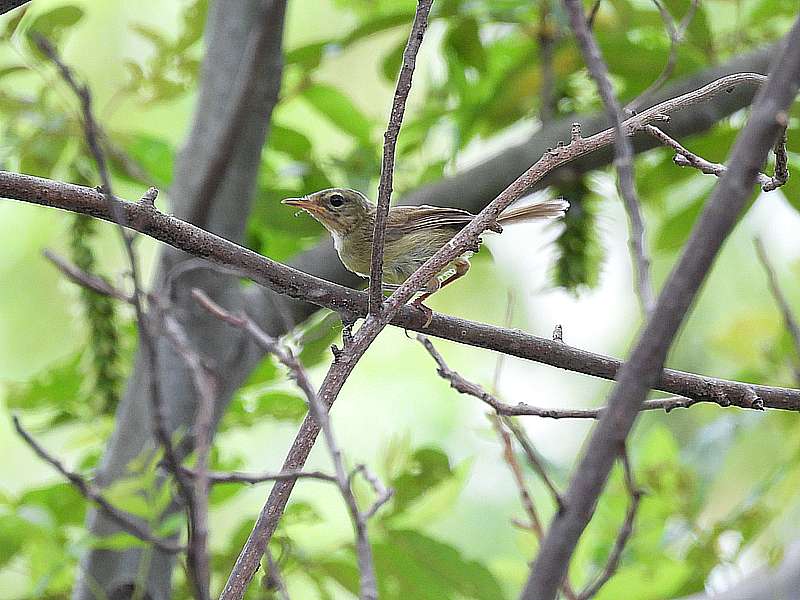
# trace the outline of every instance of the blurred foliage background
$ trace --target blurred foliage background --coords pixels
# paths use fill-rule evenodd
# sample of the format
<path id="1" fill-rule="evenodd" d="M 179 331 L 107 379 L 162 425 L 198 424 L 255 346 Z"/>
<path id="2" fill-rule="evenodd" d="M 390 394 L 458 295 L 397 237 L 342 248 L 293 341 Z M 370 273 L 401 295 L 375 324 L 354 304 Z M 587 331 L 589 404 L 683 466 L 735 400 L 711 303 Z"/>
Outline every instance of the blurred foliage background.
<path id="1" fill-rule="evenodd" d="M 130 367 L 136 330 L 129 309 L 73 287 L 40 254 L 51 247 L 80 265 L 121 283 L 124 260 L 112 228 L 78 216 L 0 201 L 0 395 L 4 416 L 0 426 L 0 598 L 68 597 L 80 555 L 88 546 L 125 547 L 133 538 L 93 539 L 83 528 L 86 504 L 71 487 L 38 460 L 12 432 L 8 414 L 18 412 L 49 449 L 89 476 L 113 427 L 114 409 Z M 368 462 L 397 493 L 370 526 L 383 598 L 513 598 L 521 587 L 537 545 L 534 535 L 511 522 L 525 517 L 485 407 L 448 389 L 422 348 L 399 331 L 387 330 L 362 361 L 333 412 L 334 425 L 351 463 Z M 151 184 L 161 188 L 160 205 L 168 204 L 172 166 L 193 114 L 207 8 L 205 0 L 113 2 L 39 0 L 0 19 L 0 168 L 88 185 L 98 182 L 80 132 L 76 102 L 29 41 L 32 31 L 49 36 L 92 89 L 112 160 L 117 194 L 134 200 Z M 644 414 L 631 441 L 635 475 L 647 493 L 619 571 L 597 598 L 659 599 L 724 587 L 765 564 L 776 564 L 799 532 L 800 434 L 795 413 L 749 412 L 700 406 L 684 412 Z M 323 233 L 317 223 L 278 205 L 279 200 L 337 184 L 376 193 L 381 138 L 414 4 L 406 0 L 298 0 L 288 3 L 285 78 L 262 160 L 256 203 L 248 224 L 248 247 L 281 261 L 315 244 Z M 395 184 L 396 196 L 473 164 L 532 134 L 546 118 L 601 109 L 557 2 L 512 0 L 437 0 L 421 55 L 400 142 Z M 488 240 L 469 277 L 431 300 L 435 310 L 497 324 L 509 324 L 545 337 L 561 323 L 567 344 L 624 357 L 640 321 L 632 289 L 625 217 L 608 169 L 559 190 L 573 205 L 563 226 L 520 225 Z M 800 311 L 800 163 L 794 119 L 789 135 L 793 176 L 783 190 L 758 198 L 730 238 L 668 361 L 673 368 L 772 385 L 793 386 L 797 359 L 753 250 L 753 236 L 762 235 L 789 301 Z M 324 483 L 302 482 L 271 547 L 294 598 L 351 598 L 358 588 L 350 523 L 337 491 Z M 219 468 L 276 469 L 306 407 L 269 358 L 238 393 L 215 438 L 214 465 Z M 780 0 L 703 0 L 679 49 L 673 80 L 779 38 L 796 16 L 797 3 Z M 664 281 L 715 180 L 672 165 L 670 152 L 656 149 L 637 158 L 636 171 L 657 281 Z M 596 406 L 604 402 L 608 383 L 439 341 L 451 366 L 513 403 L 521 401 L 544 406 Z M 650 0 L 605 0 L 594 25 L 620 97 L 630 101 L 651 83 L 666 62 L 670 42 L 658 12 Z M 268 490 L 221 485 L 214 490 L 211 528 L 215 587 L 222 584 Z M 616 471 L 571 567 L 573 582 L 586 582 L 601 569 L 625 512 L 627 499 L 620 473 Z M 559 485 L 564 485 L 589 425 L 584 423 L 522 421 Z M 154 519 L 170 495 L 153 486 L 154 468 L 114 485 L 107 493 L 122 509 Z M 333 320 L 322 315 L 293 336 L 317 380 L 331 359 L 327 346 L 339 334 Z M 707 133 L 682 142 L 712 161 L 724 159 L 746 115 L 737 113 Z M 552 44 L 553 90 L 543 96 L 541 42 Z M 546 517 L 553 513 L 551 499 L 532 472 L 526 472 L 534 499 Z M 136 248 L 151 269 L 155 244 L 140 238 Z M 689 0 L 663 2 L 678 19 L 685 13 Z M 182 573 L 176 573 L 176 599 L 188 595 Z M 314 452 L 311 467 L 328 467 L 325 452 Z M 271 597 L 268 580 L 251 597 Z"/>

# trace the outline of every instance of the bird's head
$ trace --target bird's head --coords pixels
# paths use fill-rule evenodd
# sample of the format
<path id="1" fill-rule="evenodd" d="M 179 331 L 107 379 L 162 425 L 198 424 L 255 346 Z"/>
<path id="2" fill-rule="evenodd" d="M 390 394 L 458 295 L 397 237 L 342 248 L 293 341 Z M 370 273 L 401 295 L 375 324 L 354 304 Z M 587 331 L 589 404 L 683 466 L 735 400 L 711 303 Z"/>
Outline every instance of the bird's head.
<path id="1" fill-rule="evenodd" d="M 283 204 L 299 207 L 316 219 L 330 232 L 345 235 L 361 222 L 364 217 L 370 212 L 371 204 L 365 196 L 359 192 L 351 189 L 341 188 L 331 188 L 316 192 L 301 198 L 289 198 L 282 200 Z"/>

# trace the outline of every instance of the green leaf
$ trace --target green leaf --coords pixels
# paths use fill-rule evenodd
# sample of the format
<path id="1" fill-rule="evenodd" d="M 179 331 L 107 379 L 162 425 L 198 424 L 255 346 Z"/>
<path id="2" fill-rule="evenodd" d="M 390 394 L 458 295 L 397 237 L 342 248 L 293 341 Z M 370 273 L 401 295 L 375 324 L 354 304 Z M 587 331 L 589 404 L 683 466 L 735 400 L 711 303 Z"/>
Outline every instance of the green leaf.
<path id="1" fill-rule="evenodd" d="M 164 140 L 158 139 L 146 134 L 134 134 L 124 141 L 124 150 L 136 164 L 142 168 L 156 186 L 166 188 L 171 185 L 174 170 L 175 152 L 174 148 Z M 130 177 L 130 173 L 122 168 L 123 173 Z M 138 181 L 146 184 L 151 182 L 145 181 Z"/>
<path id="2" fill-rule="evenodd" d="M 306 161 L 311 159 L 312 146 L 311 142 L 306 136 L 294 129 L 284 127 L 275 123 L 270 126 L 269 141 L 269 146 L 276 151 L 284 153 L 293 158 L 300 161 Z"/>
<path id="3" fill-rule="evenodd" d="M 50 366 L 26 383 L 8 384 L 5 402 L 9 409 L 29 410 L 46 409 L 67 409 L 74 403 L 79 403 L 83 397 L 81 390 L 83 375 L 79 367 L 80 361 L 80 352 L 61 362 Z"/>
<path id="4" fill-rule="evenodd" d="M 365 144 L 370 143 L 371 137 L 372 125 L 368 118 L 364 115 L 346 95 L 336 88 L 329 85 L 316 83 L 309 86 L 303 91 L 302 96 L 308 103 L 329 120 L 333 124 L 343 131 Z"/>
<path id="5" fill-rule="evenodd" d="M 396 81 L 401 67 L 406 43 L 404 39 L 391 49 L 384 57 L 381 63 L 381 72 L 385 79 L 389 81 Z"/>
<path id="6" fill-rule="evenodd" d="M 84 11 L 79 7 L 72 5 L 63 5 L 55 8 L 42 14 L 35 18 L 26 33 L 29 40 L 32 40 L 33 32 L 42 36 L 52 43 L 57 45 L 64 33 L 80 21 L 84 15 Z M 39 53 L 38 48 L 33 51 Z"/>
<path id="7" fill-rule="evenodd" d="M 404 472 L 392 479 L 390 486 L 395 490 L 393 501 L 393 508 L 395 513 L 399 513 L 406 509 L 411 503 L 436 485 L 453 477 L 454 473 L 451 468 L 449 458 L 442 450 L 432 447 L 425 447 L 416 450 L 409 460 Z"/>
<path id="8" fill-rule="evenodd" d="M 8 515 L 0 515 L 0 567 L 2 567 L 16 556 L 21 549 L 24 542 L 27 538 L 30 528 L 30 523 L 15 515 L 10 514 Z"/>
<path id="9" fill-rule="evenodd" d="M 452 48 L 455 54 L 463 65 L 469 67 L 482 71 L 486 68 L 487 62 L 486 54 L 480 38 L 480 32 L 478 23 L 476 19 L 472 17 L 466 17 L 461 19 L 453 26 L 451 26 L 445 38 L 445 44 Z"/>
<path id="10" fill-rule="evenodd" d="M 48 486 L 27 491 L 19 498 L 18 507 L 29 506 L 38 506 L 45 509 L 58 525 L 79 525 L 83 523 L 85 515 L 87 502 L 71 484 L 65 482 L 61 482 Z"/>
<path id="11" fill-rule="evenodd" d="M 402 530 L 391 530 L 384 541 L 374 544 L 375 563 L 380 585 L 382 598 L 413 598 L 417 600 L 441 600 L 466 598 L 479 600 L 500 600 L 506 597 L 499 583 L 487 568 L 479 562 L 465 559 L 456 548 L 414 531 Z"/>

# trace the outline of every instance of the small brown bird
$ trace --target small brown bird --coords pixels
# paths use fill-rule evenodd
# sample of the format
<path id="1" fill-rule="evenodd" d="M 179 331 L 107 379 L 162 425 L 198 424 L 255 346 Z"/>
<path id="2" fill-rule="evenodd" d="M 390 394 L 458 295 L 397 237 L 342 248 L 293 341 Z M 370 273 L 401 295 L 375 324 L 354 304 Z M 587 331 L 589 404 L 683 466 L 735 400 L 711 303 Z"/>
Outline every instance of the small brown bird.
<path id="1" fill-rule="evenodd" d="M 422 205 L 391 207 L 387 219 L 383 268 L 383 285 L 388 288 L 396 288 L 471 221 L 475 215 L 460 209 Z M 322 224 L 330 233 L 341 261 L 347 269 L 363 277 L 369 277 L 376 208 L 362 193 L 351 189 L 333 188 L 316 192 L 302 198 L 286 198 L 282 203 L 301 208 Z M 490 230 L 500 234 L 503 225 L 543 218 L 557 218 L 563 216 L 569 205 L 564 199 L 551 199 L 509 210 L 502 214 Z M 480 239 L 470 251 L 452 261 L 423 289 L 424 293 L 412 303 L 430 317 L 431 311 L 421 303 L 438 290 L 466 274 L 469 269 L 469 257 L 479 249 Z"/>

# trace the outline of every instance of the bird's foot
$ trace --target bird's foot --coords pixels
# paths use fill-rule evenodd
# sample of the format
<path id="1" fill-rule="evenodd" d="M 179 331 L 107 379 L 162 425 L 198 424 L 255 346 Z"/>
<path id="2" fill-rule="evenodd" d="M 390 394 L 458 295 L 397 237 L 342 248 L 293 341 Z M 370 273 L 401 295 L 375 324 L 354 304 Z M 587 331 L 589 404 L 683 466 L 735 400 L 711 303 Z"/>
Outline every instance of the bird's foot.
<path id="1" fill-rule="evenodd" d="M 426 319 L 422 329 L 426 329 L 430 324 L 432 322 L 433 312 L 430 308 L 423 304 L 422 305 L 422 300 L 419 299 L 412 302 L 411 305 L 415 308 L 421 311 L 425 315 Z"/>

